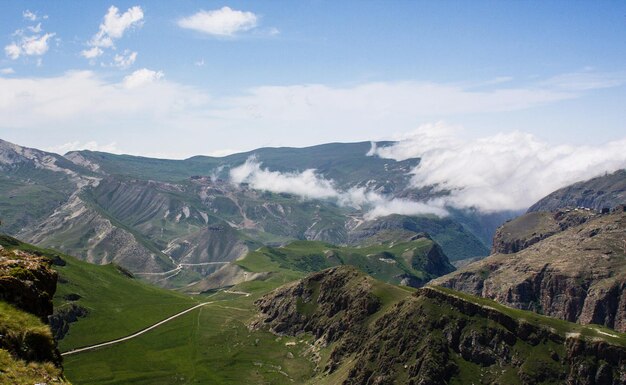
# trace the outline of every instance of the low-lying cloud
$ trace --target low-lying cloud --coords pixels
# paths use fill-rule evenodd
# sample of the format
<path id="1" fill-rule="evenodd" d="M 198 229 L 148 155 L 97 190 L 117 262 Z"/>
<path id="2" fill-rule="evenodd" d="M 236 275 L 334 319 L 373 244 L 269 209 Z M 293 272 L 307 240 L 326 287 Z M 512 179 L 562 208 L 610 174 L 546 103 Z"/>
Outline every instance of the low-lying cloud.
<path id="1" fill-rule="evenodd" d="M 308 169 L 301 172 L 288 172 L 284 173 L 263 168 L 261 163 L 254 157 L 250 157 L 244 164 L 230 170 L 230 180 L 236 184 L 246 183 L 255 189 L 269 191 L 277 193 L 287 193 L 299 196 L 303 199 L 321 199 L 332 200 L 343 206 L 347 206 L 364 211 L 366 220 L 393 214 L 414 215 L 432 214 L 438 216 L 446 216 L 448 213 L 440 203 L 435 201 L 423 202 L 417 202 L 404 199 L 387 197 L 376 192 L 367 190 L 363 188 L 354 188 L 344 191 L 336 189 L 334 182 L 316 173 L 315 169 Z"/>
<path id="2" fill-rule="evenodd" d="M 437 190 L 450 191 L 450 195 L 445 198 L 445 204 L 459 208 L 474 207 L 484 212 L 525 209 L 549 193 L 574 182 L 591 178 L 605 172 L 611 172 L 626 167 L 626 138 L 595 146 L 550 145 L 527 133 L 515 132 L 468 140 L 459 139 L 458 130 L 440 123 L 423 126 L 394 145 L 381 148 L 373 147 L 368 154 L 398 160 L 421 157 L 421 162 L 412 172 L 412 182 L 415 187 L 436 186 Z"/>

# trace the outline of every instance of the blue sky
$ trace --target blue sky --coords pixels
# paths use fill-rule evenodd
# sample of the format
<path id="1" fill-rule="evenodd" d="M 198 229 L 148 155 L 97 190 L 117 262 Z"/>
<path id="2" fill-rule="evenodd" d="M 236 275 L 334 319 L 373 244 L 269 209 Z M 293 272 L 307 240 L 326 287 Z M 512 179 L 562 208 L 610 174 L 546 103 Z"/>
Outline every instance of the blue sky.
<path id="1" fill-rule="evenodd" d="M 529 133 L 546 145 L 597 145 L 626 138 L 626 2 L 394 1 L 276 1 L 254 2 L 175 1 L 106 1 L 0 1 L 0 138 L 20 144 L 57 151 L 85 148 L 144 155 L 181 158 L 198 154 L 217 154 L 266 146 L 301 146 L 336 141 L 353 141 L 403 138 L 421 127 L 454 127 L 458 135 L 469 141 L 510 132 Z M 84 52 L 99 49 L 100 55 L 86 59 Z M 105 14 L 111 13 L 111 25 L 106 25 Z M 45 37 L 43 44 L 31 45 Z"/>

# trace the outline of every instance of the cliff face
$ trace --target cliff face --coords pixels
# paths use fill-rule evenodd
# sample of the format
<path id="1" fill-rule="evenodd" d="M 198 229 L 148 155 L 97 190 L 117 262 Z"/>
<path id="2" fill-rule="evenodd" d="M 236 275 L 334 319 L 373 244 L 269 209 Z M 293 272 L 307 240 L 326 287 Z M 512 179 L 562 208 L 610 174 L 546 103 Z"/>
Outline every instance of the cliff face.
<path id="1" fill-rule="evenodd" d="M 579 225 L 597 216 L 596 212 L 585 210 L 578 210 L 562 209 L 555 212 L 531 212 L 507 222 L 497 229 L 493 240 L 493 244 L 491 254 L 501 253 L 504 254 L 510 254 L 518 252 L 546 238 L 565 230 L 570 227 Z"/>
<path id="2" fill-rule="evenodd" d="M 380 307 L 380 300 L 372 294 L 372 278 L 364 275 L 352 267 L 337 267 L 313 274 L 304 279 L 282 287 L 254 302 L 261 311 L 260 316 L 251 324 L 251 328 L 267 327 L 273 332 L 279 334 L 296 335 L 300 333 L 312 333 L 320 345 L 325 346 L 342 338 L 350 340 L 356 338 L 363 333 L 363 323 L 366 318 L 377 311 Z"/>
<path id="3" fill-rule="evenodd" d="M 611 214 L 593 216 L 582 224 L 570 227 L 510 255 L 496 254 L 434 281 L 433 283 L 487 298 L 521 309 L 529 310 L 570 321 L 600 324 L 626 333 L 626 253 L 624 242 L 626 238 L 626 212 L 615 212 Z M 504 249 L 500 243 L 499 250 Z"/>
<path id="4" fill-rule="evenodd" d="M 320 378 L 336 375 L 334 383 L 349 384 L 446 384 L 450 383 L 501 384 L 519 383 L 524 384 L 626 384 L 626 340 L 618 335 L 612 343 L 599 338 L 581 337 L 579 333 L 601 335 L 589 328 L 555 320 L 548 325 L 546 318 L 505 308 L 476 298 L 464 297 L 443 289 L 428 287 L 383 306 L 380 298 L 389 298 L 389 287 L 377 285 L 374 280 L 352 269 L 341 267 L 316 273 L 300 281 L 278 289 L 257 301 L 260 315 L 252 324 L 252 328 L 267 328 L 278 334 L 295 335 L 311 332 L 319 346 L 332 346 L 329 357 L 323 364 L 324 371 Z"/>
<path id="5" fill-rule="evenodd" d="M 14 384 L 31 383 L 46 383 L 55 384 L 66 383 L 62 375 L 61 358 L 49 326 L 45 324 L 52 313 L 52 298 L 56 290 L 57 274 L 50 268 L 51 260 L 32 253 L 11 248 L 20 243 L 9 237 L 0 235 L 2 243 L 8 247 L 0 246 L 0 368 L 0 383 Z"/>
<path id="6" fill-rule="evenodd" d="M 52 312 L 52 298 L 56 289 L 57 273 L 50 268 L 50 263 L 47 259 L 32 254 L 17 250 L 9 251 L 0 246 L 0 299 L 39 317 L 44 323 Z"/>

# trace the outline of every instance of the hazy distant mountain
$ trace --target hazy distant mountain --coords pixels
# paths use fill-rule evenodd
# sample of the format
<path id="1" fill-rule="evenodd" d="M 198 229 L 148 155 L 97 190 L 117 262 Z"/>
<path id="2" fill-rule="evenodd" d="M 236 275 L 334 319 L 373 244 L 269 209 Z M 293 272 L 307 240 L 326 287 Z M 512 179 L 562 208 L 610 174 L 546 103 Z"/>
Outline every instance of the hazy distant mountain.
<path id="1" fill-rule="evenodd" d="M 168 160 L 86 151 L 69 152 L 65 157 L 1 142 L 0 150 L 1 186 L 0 208 L 4 231 L 41 246 L 56 248 L 94 263 L 115 262 L 140 275 L 166 285 L 179 285 L 198 280 L 227 263 L 264 244 L 275 245 L 294 240 L 317 240 L 341 245 L 401 240 L 421 232 L 428 232 L 451 260 L 488 255 L 490 238 L 497 225 L 512 213 L 483 215 L 477 211 L 451 210 L 452 214 L 444 218 L 428 215 L 413 217 L 395 215 L 370 219 L 364 217 L 365 211 L 324 199 L 304 199 L 297 195 L 255 189 L 245 183 L 237 184 L 229 180 L 230 171 L 241 166 L 252 156 L 264 169 L 291 175 L 313 168 L 317 176 L 332 182 L 332 188 L 342 192 L 359 187 L 386 197 L 423 200 L 443 194 L 429 189 L 417 190 L 410 187 L 410 171 L 419 163 L 419 159 L 397 161 L 366 155 L 371 146 L 369 142 L 344 144 L 336 143 L 304 148 L 266 148 L 219 158 L 199 156 L 183 160 Z"/>

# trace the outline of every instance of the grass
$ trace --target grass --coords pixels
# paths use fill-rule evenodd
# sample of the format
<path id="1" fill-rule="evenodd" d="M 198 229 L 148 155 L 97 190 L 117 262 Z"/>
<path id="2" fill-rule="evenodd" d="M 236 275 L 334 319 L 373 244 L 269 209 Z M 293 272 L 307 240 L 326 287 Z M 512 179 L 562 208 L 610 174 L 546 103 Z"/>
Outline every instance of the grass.
<path id="1" fill-rule="evenodd" d="M 250 332 L 245 325 L 255 313 L 252 301 L 267 289 L 263 288 L 248 297 L 221 293 L 213 297 L 220 301 L 200 308 L 137 338 L 121 344 L 65 358 L 66 375 L 75 383 L 104 384 L 207 384 L 265 383 L 280 384 L 302 383 L 311 376 L 313 365 L 308 358 L 301 355 L 302 351 L 308 347 L 307 343 L 295 338 L 280 338 L 264 331 Z M 295 346 L 285 346 L 287 342 L 295 343 Z M 247 287 L 237 287 L 241 291 Z"/>
<path id="2" fill-rule="evenodd" d="M 425 281 L 433 276 L 423 270 L 426 255 L 433 246 L 433 242 L 425 238 L 421 238 L 414 241 L 397 243 L 378 244 L 365 247 L 340 247 L 318 241 L 296 241 L 280 248 L 265 247 L 250 253 L 243 259 L 236 262 L 240 267 L 252 272 L 269 272 L 287 274 L 295 278 L 308 273 L 339 265 L 352 265 L 380 280 L 398 285 L 404 276 L 410 276 L 418 280 Z"/>
<path id="3" fill-rule="evenodd" d="M 8 249 L 16 248 L 46 256 L 51 259 L 60 258 L 65 262 L 64 266 L 54 265 L 53 268 L 60 274 L 56 292 L 53 300 L 55 309 L 61 308 L 70 302 L 64 298 L 71 294 L 77 294 L 81 297 L 75 303 L 88 309 L 89 315 L 71 324 L 69 332 L 59 343 L 60 350 L 64 351 L 125 336 L 197 304 L 197 300 L 182 294 L 153 286 L 127 276 L 121 269 L 114 265 L 96 265 L 81 261 L 53 250 L 42 249 L 16 240 L 6 236 L 0 236 L 0 245 Z"/>

